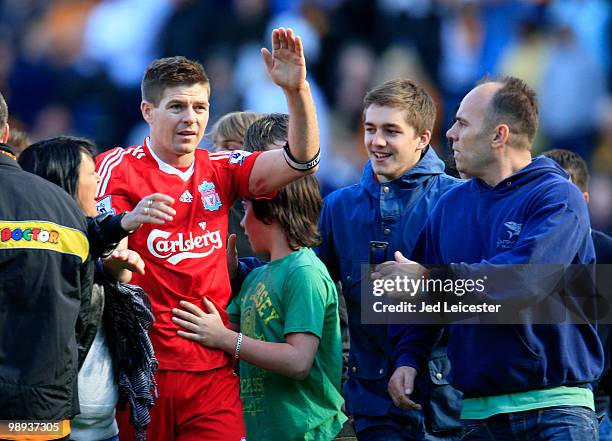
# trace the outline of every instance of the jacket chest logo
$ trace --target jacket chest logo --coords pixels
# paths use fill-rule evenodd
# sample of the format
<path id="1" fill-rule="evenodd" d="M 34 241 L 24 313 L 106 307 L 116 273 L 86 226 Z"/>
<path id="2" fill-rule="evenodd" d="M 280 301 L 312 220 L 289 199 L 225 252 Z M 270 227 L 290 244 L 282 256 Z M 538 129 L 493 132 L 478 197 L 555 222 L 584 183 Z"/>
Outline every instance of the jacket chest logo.
<path id="1" fill-rule="evenodd" d="M 205 181 L 204 181 L 198 186 L 198 190 L 200 193 L 202 202 L 205 209 L 211 211 L 217 211 L 222 204 L 219 195 L 216 190 L 214 183 Z"/>
<path id="2" fill-rule="evenodd" d="M 508 221 L 503 224 L 505 228 L 500 234 L 497 241 L 497 248 L 508 249 L 512 248 L 514 246 L 518 239 L 522 230 L 523 224 L 511 221 Z"/>

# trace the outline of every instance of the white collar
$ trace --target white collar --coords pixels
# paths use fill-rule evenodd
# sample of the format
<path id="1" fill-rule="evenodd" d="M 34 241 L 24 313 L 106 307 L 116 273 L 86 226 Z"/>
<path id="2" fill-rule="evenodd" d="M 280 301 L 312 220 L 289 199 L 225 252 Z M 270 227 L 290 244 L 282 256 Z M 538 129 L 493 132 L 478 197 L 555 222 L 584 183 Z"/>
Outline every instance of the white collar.
<path id="1" fill-rule="evenodd" d="M 149 151 L 158 164 L 160 170 L 168 174 L 178 175 L 177 176 L 186 183 L 192 176 L 194 171 L 195 157 L 188 169 L 184 171 L 182 171 L 168 164 L 159 158 L 150 145 L 150 137 L 146 137 L 144 142 L 145 146 Z"/>

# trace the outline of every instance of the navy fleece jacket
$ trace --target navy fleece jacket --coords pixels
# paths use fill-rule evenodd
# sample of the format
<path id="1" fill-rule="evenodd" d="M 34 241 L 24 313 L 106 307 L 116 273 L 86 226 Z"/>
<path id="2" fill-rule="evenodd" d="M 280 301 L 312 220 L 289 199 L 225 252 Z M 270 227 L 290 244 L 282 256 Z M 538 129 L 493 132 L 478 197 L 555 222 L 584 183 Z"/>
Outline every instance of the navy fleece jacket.
<path id="1" fill-rule="evenodd" d="M 412 258 L 421 264 L 450 264 L 455 277 L 479 277 L 484 264 L 500 265 L 511 264 L 573 264 L 594 262 L 594 251 L 586 205 L 579 190 L 569 182 L 566 173 L 552 160 L 538 156 L 525 168 L 492 187 L 477 179 L 473 179 L 447 192 L 432 212 Z M 603 365 L 603 351 L 594 325 L 451 325 L 448 353 L 452 368 L 450 379 L 452 385 L 469 397 L 487 396 L 566 385 L 586 385 L 600 377 Z M 432 326 L 396 325 L 390 327 L 391 337 L 395 343 L 394 355 L 397 366 L 408 365 L 421 371 L 429 353 L 436 328 Z M 517 277 L 496 299 L 507 300 L 513 296 L 538 296 L 540 292 Z"/>

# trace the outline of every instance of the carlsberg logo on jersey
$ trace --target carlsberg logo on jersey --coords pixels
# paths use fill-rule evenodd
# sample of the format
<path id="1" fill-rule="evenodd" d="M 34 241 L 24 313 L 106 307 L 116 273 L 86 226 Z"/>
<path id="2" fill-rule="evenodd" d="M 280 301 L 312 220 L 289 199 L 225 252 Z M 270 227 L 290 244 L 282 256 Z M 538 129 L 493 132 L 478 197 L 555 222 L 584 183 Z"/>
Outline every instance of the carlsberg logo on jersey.
<path id="1" fill-rule="evenodd" d="M 156 229 L 152 230 L 147 239 L 147 245 L 148 249 L 152 255 L 161 259 L 165 259 L 170 264 L 175 265 L 186 259 L 195 258 L 202 258 L 208 256 L 216 249 L 221 249 L 223 244 L 221 238 L 220 231 L 209 231 L 205 229 L 205 223 L 199 224 L 205 233 L 198 235 L 191 232 L 187 235 L 183 233 L 178 233 L 171 239 L 172 233 Z"/>

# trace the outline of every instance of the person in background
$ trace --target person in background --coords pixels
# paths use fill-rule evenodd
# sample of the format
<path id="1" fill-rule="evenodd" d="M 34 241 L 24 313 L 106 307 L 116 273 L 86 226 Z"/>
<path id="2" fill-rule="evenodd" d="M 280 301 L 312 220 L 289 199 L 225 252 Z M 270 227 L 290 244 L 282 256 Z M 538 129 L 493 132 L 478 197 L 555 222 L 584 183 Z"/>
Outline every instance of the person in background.
<path id="1" fill-rule="evenodd" d="M 221 117 L 214 125 L 211 131 L 210 136 L 213 142 L 213 152 L 237 150 L 246 150 L 244 137 L 247 130 L 251 124 L 259 119 L 262 115 L 254 112 L 242 111 L 238 111 L 229 113 Z M 240 201 L 236 201 L 230 210 L 228 224 L 228 247 L 236 246 L 239 257 L 251 256 L 255 255 L 243 230 L 240 223 L 244 215 L 244 210 Z M 269 257 L 265 255 L 256 256 L 265 260 Z"/>
<path id="2" fill-rule="evenodd" d="M 599 441 L 612 441 L 611 403 L 610 396 L 612 392 L 612 372 L 610 368 L 610 357 L 612 353 L 612 339 L 610 324 L 599 324 L 598 333 L 604 347 L 605 369 L 594 391 L 596 412 L 601 421 L 599 427 Z M 569 174 L 571 182 L 575 184 L 581 191 L 587 205 L 590 199 L 589 190 L 589 174 L 587 164 L 577 152 L 561 149 L 554 149 L 543 152 L 543 155 L 555 161 Z M 596 261 L 598 265 L 607 265 L 612 264 L 612 237 L 600 231 L 591 229 L 591 235 L 595 249 Z M 605 267 L 600 267 L 595 275 L 600 276 L 600 271 L 606 271 Z M 609 289 L 602 284 L 598 283 L 599 288 Z"/>
<path id="3" fill-rule="evenodd" d="M 289 123 L 289 115 L 280 113 L 272 113 L 267 115 L 262 116 L 248 127 L 245 133 L 245 144 L 253 151 L 267 151 L 277 149 L 282 149 L 287 142 Z"/>
<path id="4" fill-rule="evenodd" d="M 212 141 L 212 152 L 239 150 L 245 150 L 244 138 L 246 131 L 250 125 L 263 115 L 255 112 L 245 111 L 238 111 L 228 113 L 219 118 L 212 128 L 210 134 Z"/>
<path id="5" fill-rule="evenodd" d="M 25 131 L 13 128 L 11 128 L 9 136 L 7 143 L 15 154 L 18 159 L 23 150 L 28 147 L 31 143 L 29 136 Z"/>

